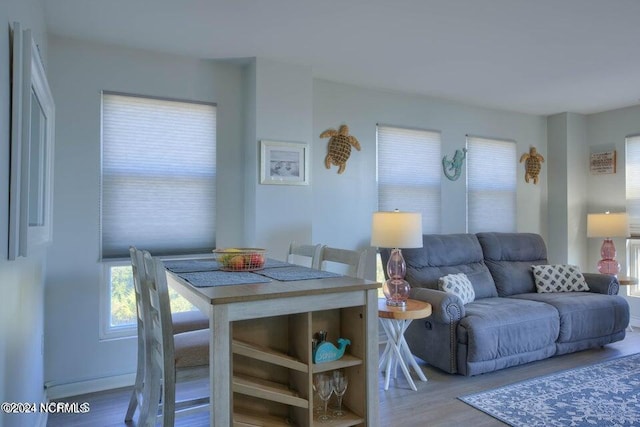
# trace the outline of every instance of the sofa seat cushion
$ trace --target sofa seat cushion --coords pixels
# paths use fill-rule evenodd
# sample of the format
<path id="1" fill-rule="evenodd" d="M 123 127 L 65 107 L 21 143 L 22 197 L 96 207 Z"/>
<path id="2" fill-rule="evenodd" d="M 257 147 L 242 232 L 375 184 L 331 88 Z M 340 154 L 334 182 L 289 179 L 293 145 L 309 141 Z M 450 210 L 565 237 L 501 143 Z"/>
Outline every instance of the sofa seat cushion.
<path id="1" fill-rule="evenodd" d="M 576 342 L 608 336 L 625 330 L 629 321 L 629 311 L 628 304 L 625 299 L 621 297 L 587 292 L 571 292 L 567 293 L 531 293 L 515 295 L 509 298 L 531 301 L 542 302 L 557 309 L 560 320 L 560 331 L 557 343 L 565 343 Z"/>
<path id="2" fill-rule="evenodd" d="M 466 348 L 467 354 L 467 363 L 506 358 L 516 355 L 534 353 L 540 350 L 551 350 L 552 355 L 560 328 L 558 312 L 554 307 L 540 302 L 521 299 L 496 297 L 477 300 L 466 305 L 466 316 L 460 320 L 457 330 L 458 336 L 458 343 Z"/>

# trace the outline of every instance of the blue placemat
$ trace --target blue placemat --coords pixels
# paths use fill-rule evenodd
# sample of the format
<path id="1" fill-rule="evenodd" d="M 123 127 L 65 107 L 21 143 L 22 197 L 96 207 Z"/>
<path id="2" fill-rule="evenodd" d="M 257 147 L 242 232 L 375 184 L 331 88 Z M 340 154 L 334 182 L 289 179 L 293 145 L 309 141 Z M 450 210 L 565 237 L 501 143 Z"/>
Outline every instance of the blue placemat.
<path id="1" fill-rule="evenodd" d="M 220 267 L 219 263 L 214 259 L 187 259 L 185 260 L 179 260 L 165 261 L 164 264 L 165 268 L 175 273 L 197 272 L 218 270 Z"/>
<path id="2" fill-rule="evenodd" d="M 264 268 L 272 268 L 288 266 L 294 265 L 289 263 L 273 259 L 267 258 L 265 264 Z"/>
<path id="3" fill-rule="evenodd" d="M 186 280 L 194 286 L 197 287 L 206 287 L 232 285 L 244 284 L 267 283 L 271 281 L 270 279 L 252 272 L 230 272 L 217 270 L 219 271 L 195 272 L 179 273 L 179 276 Z"/>
<path id="4" fill-rule="evenodd" d="M 279 281 L 289 281 L 313 279 L 336 277 L 340 277 L 341 275 L 336 273 L 294 265 L 288 264 L 285 266 L 274 268 L 268 268 L 256 271 L 256 273 Z"/>

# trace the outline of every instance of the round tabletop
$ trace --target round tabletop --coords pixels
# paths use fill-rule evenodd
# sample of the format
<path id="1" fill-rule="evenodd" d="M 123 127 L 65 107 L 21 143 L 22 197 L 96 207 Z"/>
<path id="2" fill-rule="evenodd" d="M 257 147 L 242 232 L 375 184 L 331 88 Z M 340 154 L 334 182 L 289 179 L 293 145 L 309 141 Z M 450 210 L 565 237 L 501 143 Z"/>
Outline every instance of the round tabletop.
<path id="1" fill-rule="evenodd" d="M 432 312 L 431 304 L 419 300 L 407 299 L 405 307 L 388 306 L 385 299 L 379 297 L 378 302 L 378 314 L 381 318 L 402 320 L 411 319 L 421 319 L 430 316 Z"/>
<path id="2" fill-rule="evenodd" d="M 619 276 L 617 278 L 620 285 L 634 285 L 638 284 L 638 279 L 634 277 L 624 276 Z"/>

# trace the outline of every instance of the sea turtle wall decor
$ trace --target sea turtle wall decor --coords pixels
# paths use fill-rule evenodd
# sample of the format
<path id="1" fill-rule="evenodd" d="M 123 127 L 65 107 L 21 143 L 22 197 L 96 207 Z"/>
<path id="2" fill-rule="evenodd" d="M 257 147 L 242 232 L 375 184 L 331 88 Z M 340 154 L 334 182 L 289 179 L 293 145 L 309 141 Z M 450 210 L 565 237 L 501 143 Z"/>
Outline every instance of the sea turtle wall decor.
<path id="1" fill-rule="evenodd" d="M 525 182 L 529 183 L 530 179 L 533 180 L 534 185 L 538 183 L 538 179 L 542 164 L 544 161 L 544 157 L 538 153 L 536 147 L 531 147 L 529 153 L 524 153 L 520 159 L 520 163 L 525 162 Z"/>
<path id="2" fill-rule="evenodd" d="M 338 166 L 338 174 L 342 174 L 346 167 L 346 163 L 350 156 L 351 152 L 351 145 L 360 152 L 361 148 L 359 141 L 353 136 L 349 134 L 349 129 L 347 125 L 343 123 L 337 131 L 334 129 L 328 129 L 320 134 L 320 138 L 330 138 L 328 143 L 327 154 L 325 158 L 325 165 L 327 169 L 330 169 L 331 164 Z"/>
<path id="3" fill-rule="evenodd" d="M 461 176 L 463 163 L 466 156 L 467 149 L 463 148 L 462 150 L 455 150 L 454 156 L 452 160 L 447 160 L 446 155 L 442 157 L 443 172 L 447 179 L 453 181 L 457 180 Z"/>

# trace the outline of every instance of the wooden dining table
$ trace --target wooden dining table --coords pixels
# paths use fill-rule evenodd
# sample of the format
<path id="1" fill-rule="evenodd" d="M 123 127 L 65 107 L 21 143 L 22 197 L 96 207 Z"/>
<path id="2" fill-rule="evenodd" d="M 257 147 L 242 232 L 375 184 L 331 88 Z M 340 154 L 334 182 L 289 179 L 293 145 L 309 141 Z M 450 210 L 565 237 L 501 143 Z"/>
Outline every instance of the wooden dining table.
<path id="1" fill-rule="evenodd" d="M 375 426 L 379 425 L 377 366 L 378 355 L 377 304 L 377 282 L 296 266 L 269 259 L 263 270 L 251 272 L 255 277 L 220 271 L 213 260 L 198 260 L 165 261 L 168 284 L 210 318 L 210 426 L 232 426 L 236 420 L 245 421 L 245 415 L 235 414 L 234 393 L 247 394 L 266 403 L 257 406 L 263 410 L 257 414 L 259 420 L 271 413 L 286 411 L 281 424 L 314 425 L 313 379 L 315 374 L 340 369 L 347 371 L 351 377 L 349 386 L 353 390 L 345 396 L 345 404 L 351 410 L 341 425 L 360 425 Z M 236 349 L 242 354 L 251 356 L 252 368 L 268 370 L 275 365 L 273 376 L 285 368 L 287 378 L 282 382 L 288 382 L 293 389 L 281 391 L 276 387 L 247 385 L 234 364 Z M 313 364 L 314 335 L 317 330 L 328 328 L 334 341 L 340 335 L 349 339 L 351 343 L 343 359 L 324 364 Z M 269 377 L 258 372 L 254 374 L 260 377 Z M 225 284 L 226 279 L 236 284 Z M 278 325 L 270 329 L 269 324 Z"/>

